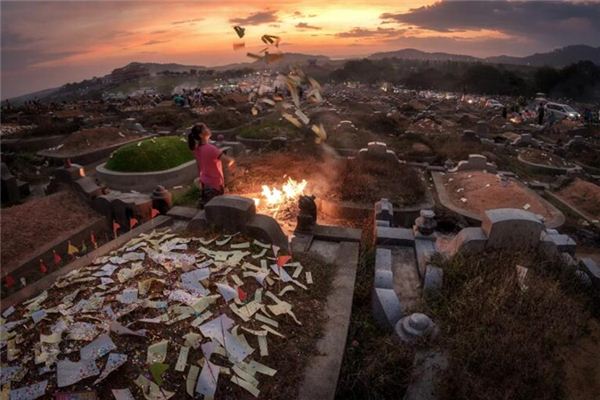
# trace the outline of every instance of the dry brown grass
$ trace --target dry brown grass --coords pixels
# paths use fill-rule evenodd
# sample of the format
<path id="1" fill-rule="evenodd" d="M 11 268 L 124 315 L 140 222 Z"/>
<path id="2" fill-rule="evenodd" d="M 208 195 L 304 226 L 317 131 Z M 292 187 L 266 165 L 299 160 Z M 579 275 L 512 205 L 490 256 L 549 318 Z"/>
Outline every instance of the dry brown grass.
<path id="1" fill-rule="evenodd" d="M 583 334 L 589 314 L 586 308 L 586 298 L 572 270 L 565 266 L 536 257 L 510 254 L 488 254 L 470 258 L 458 257 L 440 264 L 444 270 L 444 286 L 439 296 L 429 299 L 430 313 L 442 328 L 440 344 L 449 353 L 449 365 L 440 388 L 442 399 L 528 399 L 558 399 L 564 397 L 564 376 L 563 365 L 557 354 L 559 348 L 571 342 Z M 522 292 L 517 283 L 515 264 L 525 265 L 530 268 L 526 282 L 528 289 Z"/>

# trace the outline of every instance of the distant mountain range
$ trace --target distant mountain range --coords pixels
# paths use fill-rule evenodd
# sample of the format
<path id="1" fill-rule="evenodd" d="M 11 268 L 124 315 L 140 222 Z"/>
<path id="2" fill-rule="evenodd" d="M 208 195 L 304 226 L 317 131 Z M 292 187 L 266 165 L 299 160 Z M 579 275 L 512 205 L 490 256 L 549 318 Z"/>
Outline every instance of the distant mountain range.
<path id="1" fill-rule="evenodd" d="M 345 62 L 351 59 L 333 60 L 326 56 L 320 55 L 309 55 L 297 53 L 285 53 L 285 57 L 276 63 L 266 65 L 261 61 L 237 63 L 214 67 L 210 67 L 169 63 L 147 63 L 133 62 L 121 68 L 116 69 L 104 77 L 65 85 L 58 88 L 48 89 L 9 99 L 17 103 L 35 99 L 50 99 L 57 100 L 66 95 L 70 96 L 83 95 L 93 90 L 97 92 L 114 88 L 116 84 L 132 81 L 147 76 L 153 76 L 166 71 L 183 73 L 192 70 L 203 71 L 210 69 L 217 71 L 226 71 L 247 68 L 255 70 L 273 69 L 278 70 L 287 70 L 292 64 L 303 64 L 308 73 L 321 72 L 326 72 L 342 66 Z M 415 49 L 404 49 L 395 51 L 375 53 L 365 58 L 375 60 L 390 58 L 416 60 L 470 62 L 482 62 L 486 63 L 519 65 L 537 67 L 541 66 L 562 67 L 579 61 L 588 60 L 600 66 L 600 47 L 595 47 L 583 45 L 574 45 L 561 48 L 545 53 L 538 53 L 524 57 L 517 57 L 504 55 L 484 58 L 439 52 L 426 52 Z"/>
<path id="2" fill-rule="evenodd" d="M 367 58 L 374 59 L 393 58 L 417 60 L 444 61 L 485 62 L 499 64 L 509 64 L 535 66 L 541 66 L 562 67 L 579 61 L 588 60 L 596 64 L 600 65 L 600 47 L 594 47 L 583 45 L 573 45 L 554 50 L 546 53 L 536 53 L 530 56 L 520 57 L 508 56 L 504 55 L 484 58 L 479 58 L 471 56 L 436 52 L 432 53 L 422 51 L 414 49 L 404 49 L 396 51 L 388 52 L 375 53 Z"/>

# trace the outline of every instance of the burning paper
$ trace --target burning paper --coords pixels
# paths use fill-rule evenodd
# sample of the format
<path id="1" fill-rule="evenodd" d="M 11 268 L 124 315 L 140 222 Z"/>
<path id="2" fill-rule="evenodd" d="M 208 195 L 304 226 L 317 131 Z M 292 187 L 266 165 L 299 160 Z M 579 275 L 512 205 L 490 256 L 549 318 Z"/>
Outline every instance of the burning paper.
<path id="1" fill-rule="evenodd" d="M 245 33 L 245 28 L 244 28 L 240 26 L 234 26 L 233 28 L 240 39 L 244 37 Z"/>

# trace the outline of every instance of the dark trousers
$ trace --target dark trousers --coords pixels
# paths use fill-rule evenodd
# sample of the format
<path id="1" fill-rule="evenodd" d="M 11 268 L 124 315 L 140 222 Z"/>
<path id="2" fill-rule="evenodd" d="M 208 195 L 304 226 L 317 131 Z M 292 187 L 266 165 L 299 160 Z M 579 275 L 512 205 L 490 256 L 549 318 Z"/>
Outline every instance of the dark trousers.
<path id="1" fill-rule="evenodd" d="M 204 186 L 202 190 L 201 195 L 199 202 L 199 208 L 204 208 L 204 205 L 210 201 L 213 198 L 217 196 L 225 194 L 224 193 L 224 187 L 221 187 L 217 189 L 216 188 L 206 187 Z"/>

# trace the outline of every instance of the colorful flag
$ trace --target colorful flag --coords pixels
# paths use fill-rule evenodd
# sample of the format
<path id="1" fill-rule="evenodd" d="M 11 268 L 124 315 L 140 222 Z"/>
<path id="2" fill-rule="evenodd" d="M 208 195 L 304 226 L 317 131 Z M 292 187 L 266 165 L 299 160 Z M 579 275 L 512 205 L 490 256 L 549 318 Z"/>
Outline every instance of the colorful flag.
<path id="1" fill-rule="evenodd" d="M 244 302 L 247 297 L 247 295 L 245 291 L 240 287 L 238 287 L 237 290 L 239 299 Z"/>
<path id="2" fill-rule="evenodd" d="M 138 224 L 138 220 L 136 218 L 132 217 L 132 219 L 131 217 L 129 221 L 130 227 L 130 229 L 134 229 L 132 228 Z"/>
<path id="3" fill-rule="evenodd" d="M 62 257 L 54 250 L 53 251 L 53 258 L 55 266 L 59 266 L 60 265 L 62 261 Z"/>
<path id="4" fill-rule="evenodd" d="M 42 259 L 38 260 L 40 261 L 40 272 L 45 274 L 46 272 L 47 274 L 48 269 L 43 260 Z"/>
<path id="5" fill-rule="evenodd" d="M 156 216 L 160 214 L 159 210 L 158 210 L 154 208 L 152 208 L 151 213 L 151 217 L 152 219 L 156 217 Z"/>
<path id="6" fill-rule="evenodd" d="M 68 243 L 67 254 L 74 257 L 75 255 L 75 254 L 79 253 L 79 249 L 75 246 L 71 244 L 70 240 Z"/>
<path id="7" fill-rule="evenodd" d="M 277 264 L 280 268 L 284 266 L 291 258 L 291 256 L 289 255 L 284 255 L 277 257 Z"/>
<path id="8" fill-rule="evenodd" d="M 95 235 L 93 231 L 90 234 L 90 240 L 95 249 L 99 248 L 98 247 Z"/>
<path id="9" fill-rule="evenodd" d="M 81 250 L 81 254 L 83 254 L 87 253 L 87 246 L 84 239 L 83 241 L 82 239 Z"/>
<path id="10" fill-rule="evenodd" d="M 7 275 L 5 278 L 5 285 L 7 288 L 11 288 L 16 282 L 12 275 Z"/>
<path id="11" fill-rule="evenodd" d="M 117 236 L 117 232 L 120 228 L 121 227 L 119 223 L 117 221 L 113 221 L 113 234 L 115 239 Z"/>

